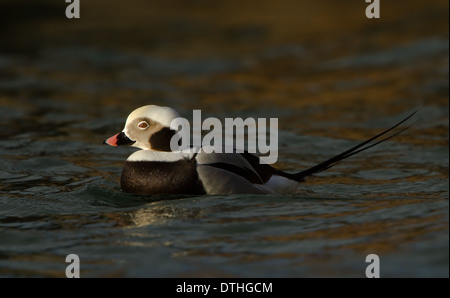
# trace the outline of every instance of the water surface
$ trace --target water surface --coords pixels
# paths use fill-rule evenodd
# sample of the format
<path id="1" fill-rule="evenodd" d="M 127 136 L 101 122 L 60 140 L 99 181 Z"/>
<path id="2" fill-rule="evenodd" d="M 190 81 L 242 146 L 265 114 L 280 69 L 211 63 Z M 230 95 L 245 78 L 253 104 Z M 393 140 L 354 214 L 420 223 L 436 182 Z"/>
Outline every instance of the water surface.
<path id="1" fill-rule="evenodd" d="M 82 19 L 68 21 L 63 14 L 65 6 L 51 2 L 1 1 L 0 16 L 10 25 L 0 28 L 0 75 L 0 277 L 65 277 L 65 256 L 74 252 L 81 258 L 81 277 L 364 277 L 366 255 L 373 253 L 380 255 L 382 277 L 423 277 L 448 276 L 449 256 L 448 59 L 449 55 L 448 1 L 399 1 L 383 4 L 381 20 L 366 20 L 364 3 L 322 1 L 245 1 L 197 1 L 188 5 L 181 1 L 146 3 L 139 1 L 108 1 L 82 2 Z M 193 109 L 202 109 L 203 117 L 278 117 L 280 126 L 278 167 L 292 171 L 304 169 L 341 152 L 392 125 L 417 109 L 416 124 L 395 139 L 352 158 L 302 184 L 295 195 L 172 196 L 139 196 L 123 193 L 118 184 L 123 161 L 136 149 L 102 146 L 104 139 L 120 131 L 129 112 L 145 103 L 172 106 L 189 118 Z"/>

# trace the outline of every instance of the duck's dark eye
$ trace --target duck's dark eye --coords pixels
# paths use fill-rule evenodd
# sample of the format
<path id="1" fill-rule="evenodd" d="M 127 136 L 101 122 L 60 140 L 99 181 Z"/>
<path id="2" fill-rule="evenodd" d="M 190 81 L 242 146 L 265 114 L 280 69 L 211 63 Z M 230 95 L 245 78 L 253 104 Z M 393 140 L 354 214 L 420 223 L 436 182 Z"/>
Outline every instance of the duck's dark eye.
<path id="1" fill-rule="evenodd" d="M 142 122 L 139 122 L 138 126 L 140 129 L 144 129 L 148 128 L 149 124 L 145 121 L 140 121 Z"/>

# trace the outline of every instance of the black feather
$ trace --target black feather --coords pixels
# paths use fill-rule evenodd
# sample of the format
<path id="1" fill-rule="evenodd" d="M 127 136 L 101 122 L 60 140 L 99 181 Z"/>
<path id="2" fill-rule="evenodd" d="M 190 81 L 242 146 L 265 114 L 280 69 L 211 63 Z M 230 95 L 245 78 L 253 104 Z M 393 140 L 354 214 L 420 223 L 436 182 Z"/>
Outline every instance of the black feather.
<path id="1" fill-rule="evenodd" d="M 308 169 L 294 174 L 284 173 L 286 172 L 276 173 L 283 176 L 300 182 L 304 181 L 304 178 L 320 172 L 325 170 L 335 165 L 339 162 L 347 158 L 370 148 L 390 139 L 408 129 L 412 125 L 402 128 L 396 129 L 418 112 L 416 111 L 392 127 L 359 144 L 331 158 Z M 370 143 L 376 140 L 384 136 L 381 140 L 376 141 L 375 143 Z M 387 133 L 391 132 L 391 134 Z"/>

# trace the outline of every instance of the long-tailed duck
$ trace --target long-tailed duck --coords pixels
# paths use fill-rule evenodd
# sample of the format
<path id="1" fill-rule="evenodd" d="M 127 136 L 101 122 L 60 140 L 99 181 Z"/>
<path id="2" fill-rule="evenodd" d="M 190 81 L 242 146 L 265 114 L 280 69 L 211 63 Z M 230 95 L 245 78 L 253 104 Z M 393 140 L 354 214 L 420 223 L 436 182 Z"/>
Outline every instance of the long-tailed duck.
<path id="1" fill-rule="evenodd" d="M 107 139 L 103 142 L 111 146 L 130 145 L 142 149 L 129 156 L 124 165 L 121 176 L 121 187 L 125 192 L 141 194 L 212 194 L 217 195 L 243 193 L 291 193 L 295 192 L 299 183 L 304 181 L 306 177 L 330 168 L 340 161 L 383 142 L 401 133 L 409 127 L 400 128 L 399 126 L 414 115 L 414 113 L 390 128 L 363 142 L 331 158 L 308 169 L 295 173 L 288 173 L 275 168 L 267 164 L 261 164 L 258 157 L 247 152 L 223 153 L 206 153 L 202 150 L 182 151 L 177 152 L 171 151 L 170 141 L 177 131 L 170 129 L 171 121 L 180 116 L 173 108 L 148 105 L 134 110 L 128 117 L 123 131 Z"/>

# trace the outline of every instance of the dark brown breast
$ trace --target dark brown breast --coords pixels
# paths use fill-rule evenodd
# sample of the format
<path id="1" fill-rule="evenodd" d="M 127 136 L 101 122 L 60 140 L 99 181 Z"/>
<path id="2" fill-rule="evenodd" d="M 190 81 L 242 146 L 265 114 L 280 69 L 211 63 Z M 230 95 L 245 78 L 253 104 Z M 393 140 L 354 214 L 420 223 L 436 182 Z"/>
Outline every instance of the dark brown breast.
<path id="1" fill-rule="evenodd" d="M 121 180 L 121 186 L 122 190 L 129 193 L 144 194 L 205 194 L 205 191 L 196 171 L 196 163 L 194 159 L 188 160 L 182 160 L 171 162 L 141 161 L 126 161 L 122 171 Z"/>

